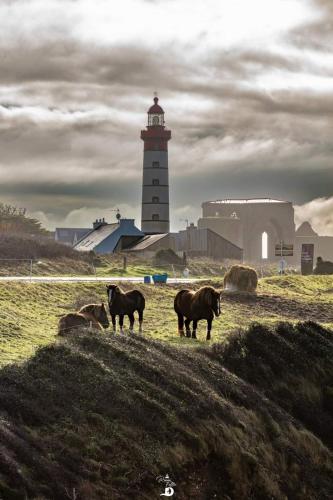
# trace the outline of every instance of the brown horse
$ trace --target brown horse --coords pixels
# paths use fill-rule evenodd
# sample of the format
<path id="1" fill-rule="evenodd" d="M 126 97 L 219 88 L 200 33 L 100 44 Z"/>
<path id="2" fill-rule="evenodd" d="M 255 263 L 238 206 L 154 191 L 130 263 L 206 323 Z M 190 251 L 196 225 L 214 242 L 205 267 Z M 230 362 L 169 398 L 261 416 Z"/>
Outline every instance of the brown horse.
<path id="1" fill-rule="evenodd" d="M 79 312 L 66 314 L 60 318 L 58 326 L 58 334 L 62 336 L 69 334 L 76 330 L 80 328 L 93 328 L 99 330 L 107 329 L 109 326 L 109 322 L 106 311 L 104 303 L 100 304 L 90 304 L 82 307 Z"/>
<path id="2" fill-rule="evenodd" d="M 139 333 L 142 333 L 143 313 L 145 306 L 145 299 L 142 293 L 137 290 L 132 290 L 124 293 L 118 285 L 108 285 L 107 289 L 109 308 L 113 327 L 113 331 L 116 331 L 116 316 L 119 316 L 119 320 L 120 332 L 123 333 L 123 324 L 125 315 L 129 316 L 130 326 L 130 332 L 133 332 L 134 320 L 135 322 L 134 314 L 137 310 L 139 317 Z"/>
<path id="3" fill-rule="evenodd" d="M 184 316 L 185 318 L 186 337 L 191 337 L 190 323 L 193 321 L 193 325 L 192 338 L 197 338 L 196 335 L 197 325 L 199 320 L 203 319 L 207 320 L 207 335 L 206 340 L 211 340 L 211 335 L 212 323 L 214 316 L 218 317 L 221 312 L 221 308 L 220 304 L 221 298 L 221 293 L 210 286 L 201 287 L 198 291 L 182 290 L 177 293 L 174 302 L 174 309 L 178 317 L 178 328 L 180 336 L 184 336 Z"/>

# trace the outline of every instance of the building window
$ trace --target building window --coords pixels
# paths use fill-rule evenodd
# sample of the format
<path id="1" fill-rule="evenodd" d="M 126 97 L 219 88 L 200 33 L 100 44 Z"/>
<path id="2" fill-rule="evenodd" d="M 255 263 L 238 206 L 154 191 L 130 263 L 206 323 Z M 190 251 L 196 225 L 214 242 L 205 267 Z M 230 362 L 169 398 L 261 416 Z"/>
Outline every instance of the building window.
<path id="1" fill-rule="evenodd" d="M 268 259 L 268 236 L 267 232 L 263 232 L 262 235 L 262 259 Z"/>
<path id="2" fill-rule="evenodd" d="M 159 197 L 155 196 L 153 197 L 152 198 L 152 203 L 159 203 Z"/>
<path id="3" fill-rule="evenodd" d="M 152 165 L 154 168 L 159 168 L 160 164 L 160 162 L 158 161 L 154 161 L 153 160 Z"/>
<path id="4" fill-rule="evenodd" d="M 159 219 L 159 214 L 153 214 L 152 217 L 153 222 L 154 221 L 158 221 Z"/>
<path id="5" fill-rule="evenodd" d="M 153 185 L 155 186 L 159 185 L 159 179 L 153 179 L 152 182 Z"/>

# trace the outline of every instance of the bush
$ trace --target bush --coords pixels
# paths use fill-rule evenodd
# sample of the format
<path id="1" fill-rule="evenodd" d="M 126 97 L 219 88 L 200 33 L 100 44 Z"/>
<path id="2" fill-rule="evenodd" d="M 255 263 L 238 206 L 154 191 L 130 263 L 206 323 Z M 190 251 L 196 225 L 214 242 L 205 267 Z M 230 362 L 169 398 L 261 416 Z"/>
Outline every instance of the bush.
<path id="1" fill-rule="evenodd" d="M 173 250 L 169 248 L 170 249 L 161 249 L 156 252 L 155 257 L 155 261 L 156 265 L 168 265 L 172 264 L 177 265 L 183 265 L 183 259 L 176 254 Z"/>
<path id="2" fill-rule="evenodd" d="M 39 259 L 43 258 L 50 259 L 60 258 L 64 257 L 76 260 L 86 260 L 87 256 L 65 245 L 59 243 L 49 238 L 5 233 L 0 233 L 0 259 Z"/>

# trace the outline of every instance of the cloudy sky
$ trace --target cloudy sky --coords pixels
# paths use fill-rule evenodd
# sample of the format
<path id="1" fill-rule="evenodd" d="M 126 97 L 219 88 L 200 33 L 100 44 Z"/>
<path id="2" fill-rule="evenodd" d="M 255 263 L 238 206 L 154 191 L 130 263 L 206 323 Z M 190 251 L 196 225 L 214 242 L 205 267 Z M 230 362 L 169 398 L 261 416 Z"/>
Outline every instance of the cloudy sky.
<path id="1" fill-rule="evenodd" d="M 238 197 L 276 197 L 293 201 L 296 206 L 297 223 L 308 218 L 322 234 L 333 234 L 333 0 L 123 0 L 117 3 L 106 0 L 0 0 L 1 31 L 0 36 L 0 200 L 25 207 L 49 228 L 61 225 L 89 226 L 94 217 L 115 218 L 112 209 L 119 207 L 124 216 L 140 218 L 142 147 L 140 131 L 146 124 L 146 112 L 152 101 L 153 93 L 157 91 L 173 136 L 169 149 L 172 229 L 184 226 L 184 219 L 196 220 L 200 213 L 200 204 L 205 200 Z"/>

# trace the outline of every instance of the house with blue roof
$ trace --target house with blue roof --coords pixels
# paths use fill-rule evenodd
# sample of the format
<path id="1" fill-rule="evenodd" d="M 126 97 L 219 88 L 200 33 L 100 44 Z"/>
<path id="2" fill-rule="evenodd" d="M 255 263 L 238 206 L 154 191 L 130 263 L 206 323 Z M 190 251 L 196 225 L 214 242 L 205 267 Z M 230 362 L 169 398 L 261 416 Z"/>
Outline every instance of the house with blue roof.
<path id="1" fill-rule="evenodd" d="M 85 252 L 94 252 L 100 254 L 108 254 L 125 249 L 134 244 L 144 237 L 144 233 L 137 228 L 134 223 L 134 219 L 120 219 L 115 223 L 109 224 L 103 219 L 95 221 L 92 230 L 87 233 L 84 237 L 75 244 L 73 248 L 78 251 Z"/>

